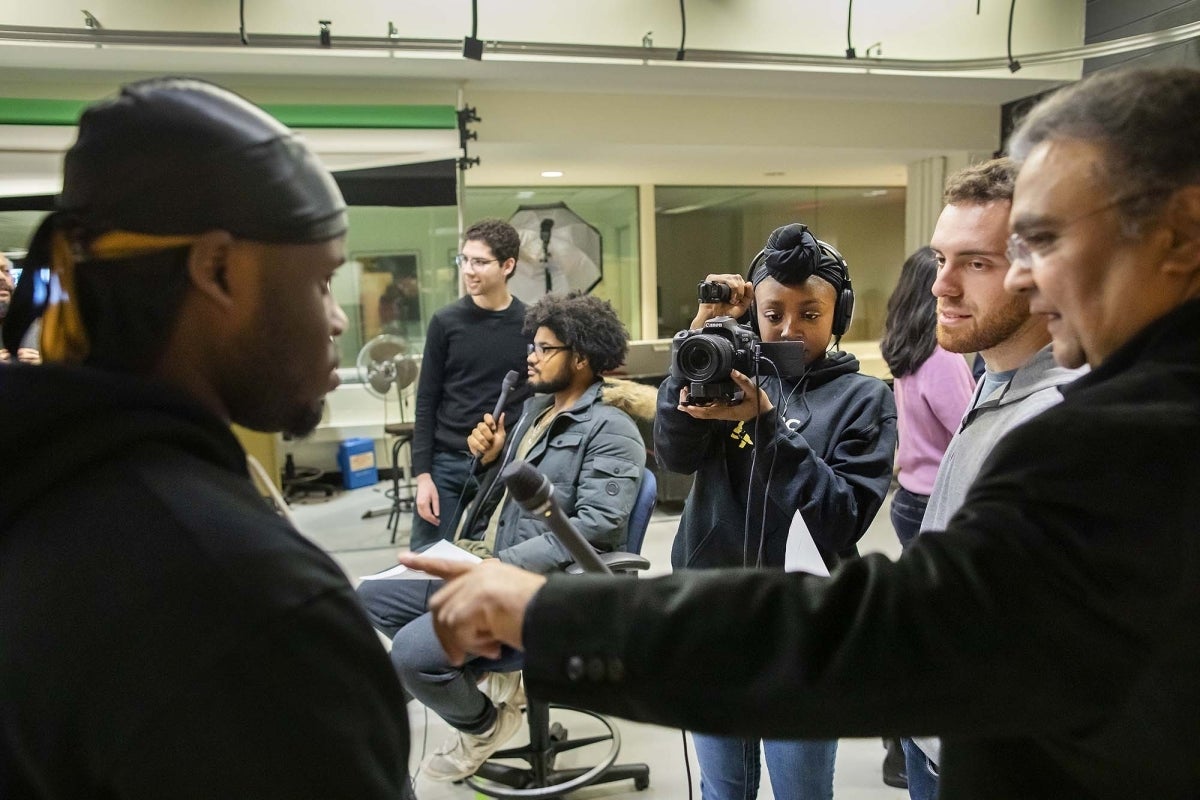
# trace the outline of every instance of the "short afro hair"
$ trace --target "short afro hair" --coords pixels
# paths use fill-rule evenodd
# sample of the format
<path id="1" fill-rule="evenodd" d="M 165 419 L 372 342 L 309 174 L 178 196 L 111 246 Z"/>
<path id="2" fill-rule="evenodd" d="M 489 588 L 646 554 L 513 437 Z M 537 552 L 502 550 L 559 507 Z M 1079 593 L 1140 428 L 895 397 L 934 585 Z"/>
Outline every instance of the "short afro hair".
<path id="1" fill-rule="evenodd" d="M 585 357 L 596 376 L 621 366 L 624 362 L 628 344 L 628 333 L 608 301 L 577 291 L 564 295 L 550 294 L 542 297 L 527 310 L 524 325 L 525 334 L 534 334 L 539 327 L 547 327 L 566 345 Z"/>

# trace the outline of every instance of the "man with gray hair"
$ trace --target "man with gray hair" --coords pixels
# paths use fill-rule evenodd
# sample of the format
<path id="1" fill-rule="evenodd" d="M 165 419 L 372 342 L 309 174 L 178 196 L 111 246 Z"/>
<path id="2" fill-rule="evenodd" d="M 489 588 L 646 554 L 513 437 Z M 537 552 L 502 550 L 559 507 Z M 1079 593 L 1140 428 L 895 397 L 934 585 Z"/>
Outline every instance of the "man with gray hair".
<path id="1" fill-rule="evenodd" d="M 411 555 L 404 562 L 453 579 L 432 602 L 441 641 L 453 652 L 496 653 L 501 642 L 524 649 L 529 693 L 642 721 L 732 735 L 809 737 L 941 733 L 941 798 L 1190 797 L 1200 796 L 1200 714 L 1200 496 L 1189 484 L 1200 469 L 1200 147 L 1200 69 L 1175 68 L 1101 73 L 1057 93 L 1031 112 L 1009 146 L 1021 167 L 1013 197 L 1009 260 L 1019 268 L 1010 284 L 1029 296 L 1031 312 L 1045 316 L 1055 341 L 1072 331 L 1092 370 L 1063 390 L 1064 400 L 1011 432 L 994 448 L 944 535 L 921 536 L 895 563 L 878 554 L 845 562 L 829 578 L 747 570 L 692 572 L 633 582 L 587 576 L 545 578 L 489 562 L 472 569 Z M 904 692 L 895 691 L 896 674 L 908 676 Z"/>
<path id="2" fill-rule="evenodd" d="M 937 338 L 940 346 L 954 353 L 980 352 L 986 369 L 940 465 L 921 526 L 921 534 L 944 530 L 967 496 L 967 492 L 995 445 L 1012 429 L 1061 401 L 1060 387 L 1074 380 L 1082 372 L 1055 365 L 1045 317 L 1030 313 L 1028 296 L 1006 292 L 1004 283 L 1011 266 L 1007 254 L 1008 226 L 1017 167 L 1009 158 L 998 158 L 962 169 L 947 180 L 944 206 L 930 241 L 939 267 L 932 290 L 937 299 Z M 936 793 L 940 742 L 934 737 L 902 740 L 911 800 L 933 800 Z"/>

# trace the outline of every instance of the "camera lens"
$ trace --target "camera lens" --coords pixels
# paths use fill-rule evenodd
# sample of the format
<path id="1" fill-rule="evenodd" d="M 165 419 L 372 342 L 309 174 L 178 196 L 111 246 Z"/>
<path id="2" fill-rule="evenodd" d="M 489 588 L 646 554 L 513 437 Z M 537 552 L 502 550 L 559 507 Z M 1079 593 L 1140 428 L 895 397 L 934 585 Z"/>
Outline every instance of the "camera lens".
<path id="1" fill-rule="evenodd" d="M 727 379 L 732 368 L 734 356 L 734 347 L 729 341 L 719 336 L 699 335 L 688 339 L 680 345 L 677 355 L 678 364 L 683 377 L 692 382 L 704 382 Z"/>

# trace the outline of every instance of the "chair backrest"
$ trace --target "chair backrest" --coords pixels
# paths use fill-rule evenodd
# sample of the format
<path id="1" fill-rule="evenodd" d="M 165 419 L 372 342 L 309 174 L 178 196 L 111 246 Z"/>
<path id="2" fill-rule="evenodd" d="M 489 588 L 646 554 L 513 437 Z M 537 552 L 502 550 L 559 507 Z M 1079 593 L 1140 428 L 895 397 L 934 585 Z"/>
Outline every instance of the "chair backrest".
<path id="1" fill-rule="evenodd" d="M 648 526 L 656 503 L 657 493 L 657 482 L 654 473 L 647 468 L 643 468 L 642 480 L 636 500 L 628 521 L 628 536 L 625 549 L 629 553 L 640 554 Z"/>

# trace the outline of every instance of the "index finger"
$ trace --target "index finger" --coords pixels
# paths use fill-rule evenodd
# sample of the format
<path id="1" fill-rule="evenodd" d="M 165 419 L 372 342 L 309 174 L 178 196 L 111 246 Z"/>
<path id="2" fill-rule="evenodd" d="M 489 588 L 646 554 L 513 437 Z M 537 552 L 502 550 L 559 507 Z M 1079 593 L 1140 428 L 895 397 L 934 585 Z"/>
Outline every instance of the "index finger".
<path id="1" fill-rule="evenodd" d="M 431 557 L 409 552 L 400 554 L 398 558 L 399 562 L 409 567 L 449 581 L 469 571 L 475 567 L 475 563 Z"/>

